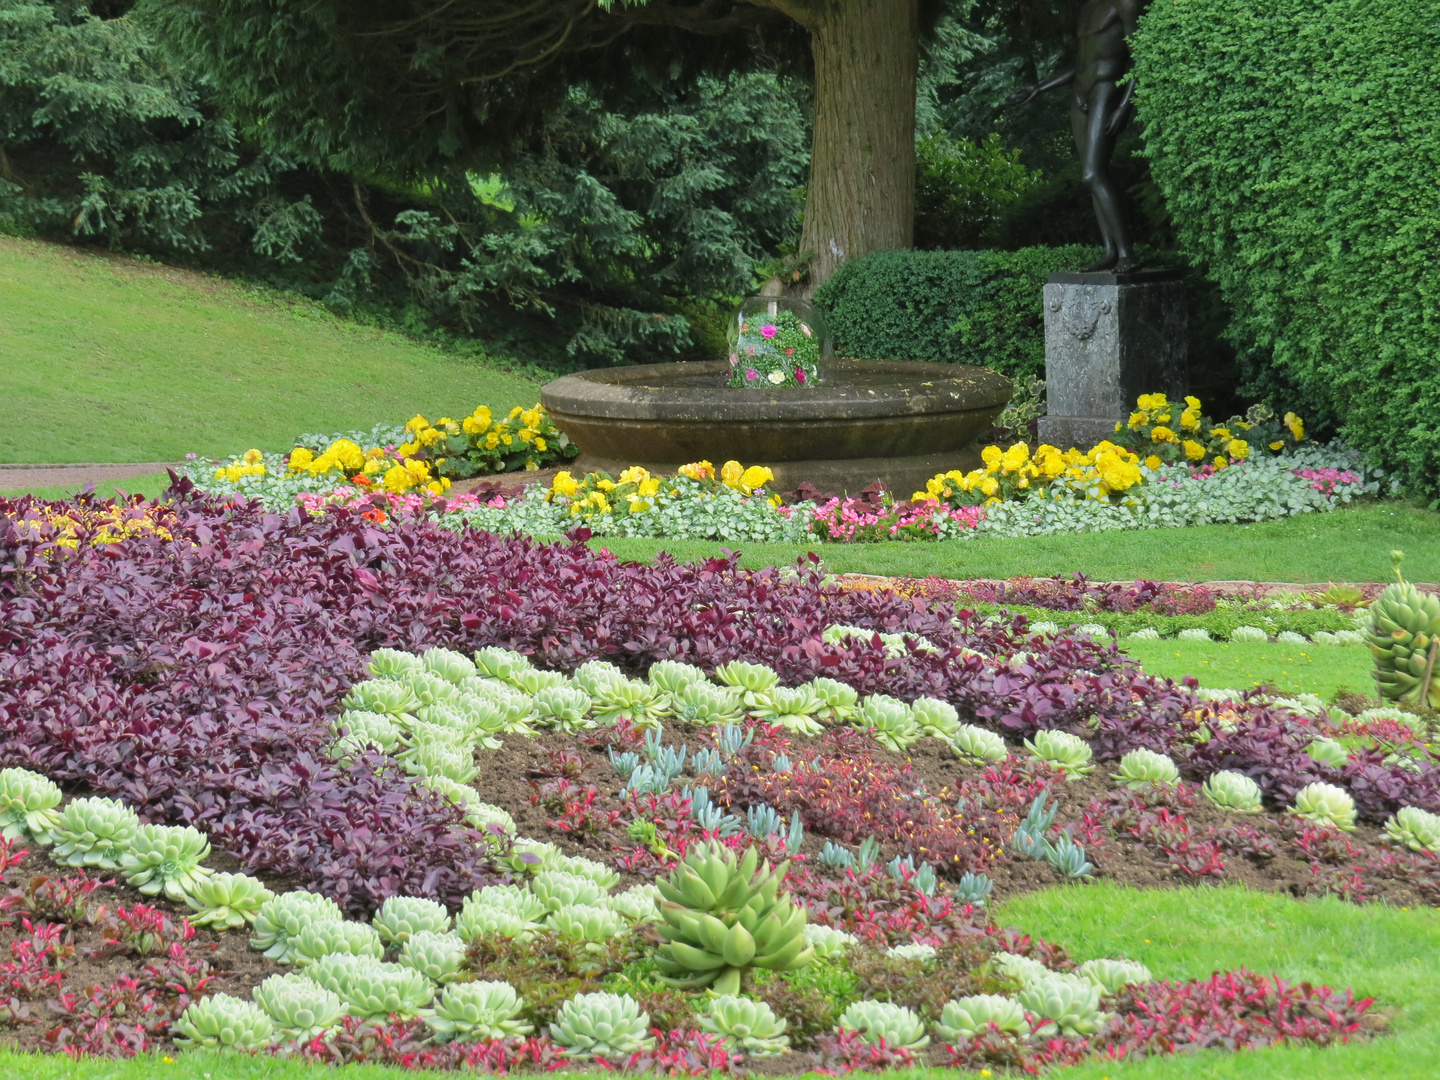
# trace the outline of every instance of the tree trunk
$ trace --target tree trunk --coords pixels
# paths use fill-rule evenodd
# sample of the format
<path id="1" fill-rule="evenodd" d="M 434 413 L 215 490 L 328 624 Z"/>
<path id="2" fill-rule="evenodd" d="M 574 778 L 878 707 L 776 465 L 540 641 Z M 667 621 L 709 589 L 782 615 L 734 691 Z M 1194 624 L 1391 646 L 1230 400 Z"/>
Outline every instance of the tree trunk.
<path id="1" fill-rule="evenodd" d="M 800 253 L 809 256 L 809 290 L 829 279 L 839 265 L 873 251 L 910 247 L 913 240 L 918 0 L 832 0 L 812 6 L 813 18 L 805 20 L 811 30 L 815 75 L 814 141 Z"/>

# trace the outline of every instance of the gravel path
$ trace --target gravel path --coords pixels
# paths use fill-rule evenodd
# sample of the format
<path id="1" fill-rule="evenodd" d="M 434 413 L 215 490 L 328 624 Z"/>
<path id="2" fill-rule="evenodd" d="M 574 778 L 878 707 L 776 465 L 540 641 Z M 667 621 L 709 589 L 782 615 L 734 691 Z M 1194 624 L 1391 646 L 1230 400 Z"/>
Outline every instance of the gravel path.
<path id="1" fill-rule="evenodd" d="M 179 468 L 181 463 L 169 462 L 150 462 L 126 464 L 0 464 L 0 491 L 22 491 L 36 488 L 61 487 L 81 488 L 89 482 L 97 486 L 161 472 L 169 468 Z"/>

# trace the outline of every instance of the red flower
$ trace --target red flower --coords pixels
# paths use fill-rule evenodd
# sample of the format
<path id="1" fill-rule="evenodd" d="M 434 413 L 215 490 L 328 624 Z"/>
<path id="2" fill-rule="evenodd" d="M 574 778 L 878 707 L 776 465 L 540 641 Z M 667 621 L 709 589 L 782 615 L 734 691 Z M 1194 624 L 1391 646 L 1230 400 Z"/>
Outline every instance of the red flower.
<path id="1" fill-rule="evenodd" d="M 795 351 L 794 347 L 787 347 L 785 350 L 785 354 L 788 356 L 793 356 Z"/>
<path id="2" fill-rule="evenodd" d="M 373 482 L 369 477 L 363 474 L 358 474 L 351 478 L 351 482 L 355 485 L 361 487 L 369 487 Z"/>
<path id="3" fill-rule="evenodd" d="M 388 516 L 384 511 L 377 509 L 371 509 L 362 512 L 361 516 L 367 520 L 376 523 L 383 523 L 388 520 Z"/>

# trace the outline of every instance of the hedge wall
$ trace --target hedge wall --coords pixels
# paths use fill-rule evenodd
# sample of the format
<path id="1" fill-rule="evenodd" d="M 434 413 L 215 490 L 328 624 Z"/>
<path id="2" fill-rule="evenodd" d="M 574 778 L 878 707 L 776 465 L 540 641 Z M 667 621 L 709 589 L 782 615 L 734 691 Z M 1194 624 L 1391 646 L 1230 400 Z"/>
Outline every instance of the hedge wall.
<path id="1" fill-rule="evenodd" d="M 1219 287 L 1236 314 L 1231 333 L 1249 365 L 1253 388 L 1291 384 L 1308 400 L 1271 404 L 1335 415 L 1344 435 L 1421 491 L 1440 492 L 1440 84 L 1440 20 L 1434 0 L 1169 0 L 1149 8 L 1135 43 L 1138 104 L 1154 178 L 1165 195 L 1181 245 Z"/>
<path id="2" fill-rule="evenodd" d="M 826 315 L 838 354 L 863 359 L 891 359 L 975 364 L 993 369 L 1013 378 L 1044 377 L 1042 288 L 1049 272 L 1081 266 L 1095 258 L 1098 249 L 1078 245 L 1066 247 L 1035 247 L 1012 251 L 894 251 L 877 253 L 840 267 L 830 281 L 818 288 L 813 298 Z"/>

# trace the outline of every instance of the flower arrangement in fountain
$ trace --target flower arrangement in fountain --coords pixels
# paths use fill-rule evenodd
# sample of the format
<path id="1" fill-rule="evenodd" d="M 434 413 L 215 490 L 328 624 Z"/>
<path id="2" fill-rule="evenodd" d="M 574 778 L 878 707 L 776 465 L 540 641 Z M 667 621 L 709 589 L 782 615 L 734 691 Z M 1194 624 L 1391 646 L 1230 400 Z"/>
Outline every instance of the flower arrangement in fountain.
<path id="1" fill-rule="evenodd" d="M 753 298 L 741 303 L 732 332 L 727 385 L 733 388 L 763 389 L 809 387 L 822 380 L 821 365 L 826 339 L 823 321 L 804 301 L 766 298 Z"/>

